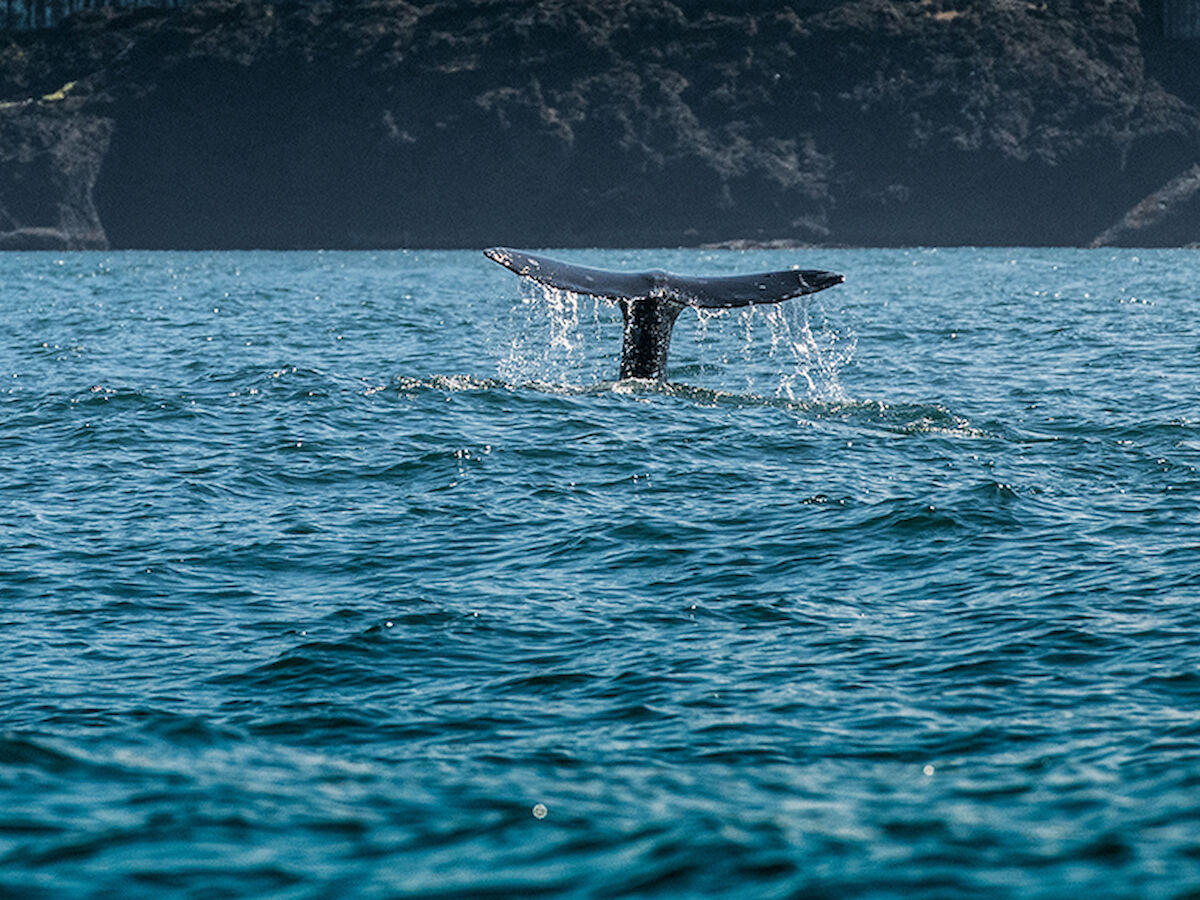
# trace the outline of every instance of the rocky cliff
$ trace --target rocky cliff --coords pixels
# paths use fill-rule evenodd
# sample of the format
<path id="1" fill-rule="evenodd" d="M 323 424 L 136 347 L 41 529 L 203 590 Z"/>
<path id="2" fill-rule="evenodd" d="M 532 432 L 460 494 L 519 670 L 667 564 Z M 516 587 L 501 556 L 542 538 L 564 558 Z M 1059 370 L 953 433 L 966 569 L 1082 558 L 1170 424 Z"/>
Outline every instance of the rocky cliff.
<path id="1" fill-rule="evenodd" d="M 749 240 L 856 244 L 1087 244 L 1108 230 L 1112 240 L 1142 233 L 1116 224 L 1200 161 L 1200 114 L 1147 71 L 1144 20 L 1137 0 L 729 0 L 446 0 L 268 4 L 219 1 L 178 10 L 100 11 L 74 16 L 52 31 L 0 37 L 0 246 L 267 247 L 670 245 Z M 1178 241 L 1185 227 L 1159 231 Z"/>

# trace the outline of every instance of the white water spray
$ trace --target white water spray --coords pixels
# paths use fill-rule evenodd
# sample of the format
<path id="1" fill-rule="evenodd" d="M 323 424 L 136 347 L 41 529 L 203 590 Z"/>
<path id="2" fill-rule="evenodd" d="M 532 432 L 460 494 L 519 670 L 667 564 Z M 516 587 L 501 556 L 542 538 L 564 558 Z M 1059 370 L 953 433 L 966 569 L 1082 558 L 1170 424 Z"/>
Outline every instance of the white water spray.
<path id="1" fill-rule="evenodd" d="M 620 345 L 620 312 L 618 306 L 585 295 L 526 281 L 522 285 L 521 302 L 512 308 L 508 321 L 506 351 L 498 364 L 498 374 L 507 383 L 579 384 L 613 378 L 618 356 L 601 351 L 615 340 L 618 354 Z"/>
<path id="2" fill-rule="evenodd" d="M 844 401 L 837 373 L 853 358 L 856 337 L 835 332 L 819 302 L 798 300 L 731 310 L 685 310 L 678 321 L 672 344 L 672 369 L 683 370 L 680 380 L 692 383 L 717 380 L 702 386 L 792 400 Z M 586 385 L 613 380 L 619 367 L 622 317 L 618 304 L 524 280 L 521 300 L 508 314 L 503 354 L 498 364 L 498 375 L 508 384 Z M 693 334 L 688 342 L 689 319 Z"/>
<path id="3" fill-rule="evenodd" d="M 840 370 L 852 359 L 856 344 L 854 334 L 840 335 L 829 323 L 823 307 L 810 301 L 795 301 L 778 304 L 746 307 L 735 311 L 700 309 L 692 346 L 686 348 L 687 355 L 695 357 L 703 371 L 713 365 L 720 369 L 721 379 L 715 387 L 795 401 L 840 401 L 846 399 L 838 378 Z M 682 348 L 686 347 L 679 332 L 684 329 L 677 327 L 677 340 Z"/>

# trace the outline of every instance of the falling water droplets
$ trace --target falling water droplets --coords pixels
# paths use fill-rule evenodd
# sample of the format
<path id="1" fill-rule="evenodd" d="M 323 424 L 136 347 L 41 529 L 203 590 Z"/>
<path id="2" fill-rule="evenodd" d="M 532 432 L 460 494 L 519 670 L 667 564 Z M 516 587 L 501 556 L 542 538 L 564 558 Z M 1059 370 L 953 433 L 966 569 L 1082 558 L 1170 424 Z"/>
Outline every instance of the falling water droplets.
<path id="1" fill-rule="evenodd" d="M 856 347 L 854 334 L 840 335 L 829 325 L 823 306 L 814 301 L 815 311 L 806 303 L 787 303 L 761 308 L 770 329 L 769 357 L 780 362 L 778 383 L 774 395 L 792 400 L 807 399 L 829 401 L 845 400 L 845 395 L 838 378 L 840 370 L 850 362 Z M 803 384 L 804 396 L 797 396 L 796 388 Z M 818 323 L 815 330 L 813 326 L 814 313 Z"/>
<path id="2" fill-rule="evenodd" d="M 778 304 L 754 306 L 736 310 L 700 310 L 690 343 L 683 338 L 684 322 L 681 318 L 674 344 L 681 352 L 672 356 L 673 364 L 692 358 L 696 363 L 685 379 L 692 382 L 697 376 L 709 376 L 709 386 L 721 390 L 735 390 L 793 401 L 838 401 L 846 399 L 838 375 L 852 358 L 857 341 L 852 333 L 839 333 L 829 322 L 822 306 L 799 300 Z"/>
<path id="3" fill-rule="evenodd" d="M 530 282 L 523 282 L 521 302 L 513 307 L 508 318 L 505 351 L 497 366 L 500 377 L 509 384 L 537 383 L 566 384 L 591 383 L 614 376 L 618 365 L 620 341 L 620 313 L 615 304 L 608 304 L 593 297 Z"/>

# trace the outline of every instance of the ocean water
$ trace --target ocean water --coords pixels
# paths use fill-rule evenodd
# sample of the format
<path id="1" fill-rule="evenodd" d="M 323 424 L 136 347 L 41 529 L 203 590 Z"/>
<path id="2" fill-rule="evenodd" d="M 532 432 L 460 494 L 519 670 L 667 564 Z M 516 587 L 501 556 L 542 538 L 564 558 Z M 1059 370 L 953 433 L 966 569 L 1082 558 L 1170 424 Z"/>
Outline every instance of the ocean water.
<path id="1" fill-rule="evenodd" d="M 845 285 L 774 309 L 679 319 L 668 386 L 614 384 L 621 329 L 611 306 L 526 285 L 476 252 L 0 255 L 0 897 L 1182 897 L 1200 895 L 1200 260 L 1188 251 L 917 250 L 561 251 L 583 263 L 723 274 L 802 265 L 845 272 Z"/>

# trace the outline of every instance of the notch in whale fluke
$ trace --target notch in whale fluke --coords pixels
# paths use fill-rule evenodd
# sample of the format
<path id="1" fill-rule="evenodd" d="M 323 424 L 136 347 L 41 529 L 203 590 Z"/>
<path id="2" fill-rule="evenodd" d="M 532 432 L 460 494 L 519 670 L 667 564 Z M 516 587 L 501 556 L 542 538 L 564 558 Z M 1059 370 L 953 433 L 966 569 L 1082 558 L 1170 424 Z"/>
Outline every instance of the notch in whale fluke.
<path id="1" fill-rule="evenodd" d="M 619 272 L 582 266 L 506 248 L 489 248 L 484 255 L 520 275 L 557 289 L 601 297 L 621 303 L 624 326 L 620 379 L 641 378 L 664 380 L 670 339 L 675 319 L 686 305 L 700 309 L 730 308 L 781 302 L 794 297 L 813 293 L 844 282 L 844 275 L 820 270 L 787 270 L 746 275 L 704 277 L 682 276 L 658 270 L 639 272 Z"/>

